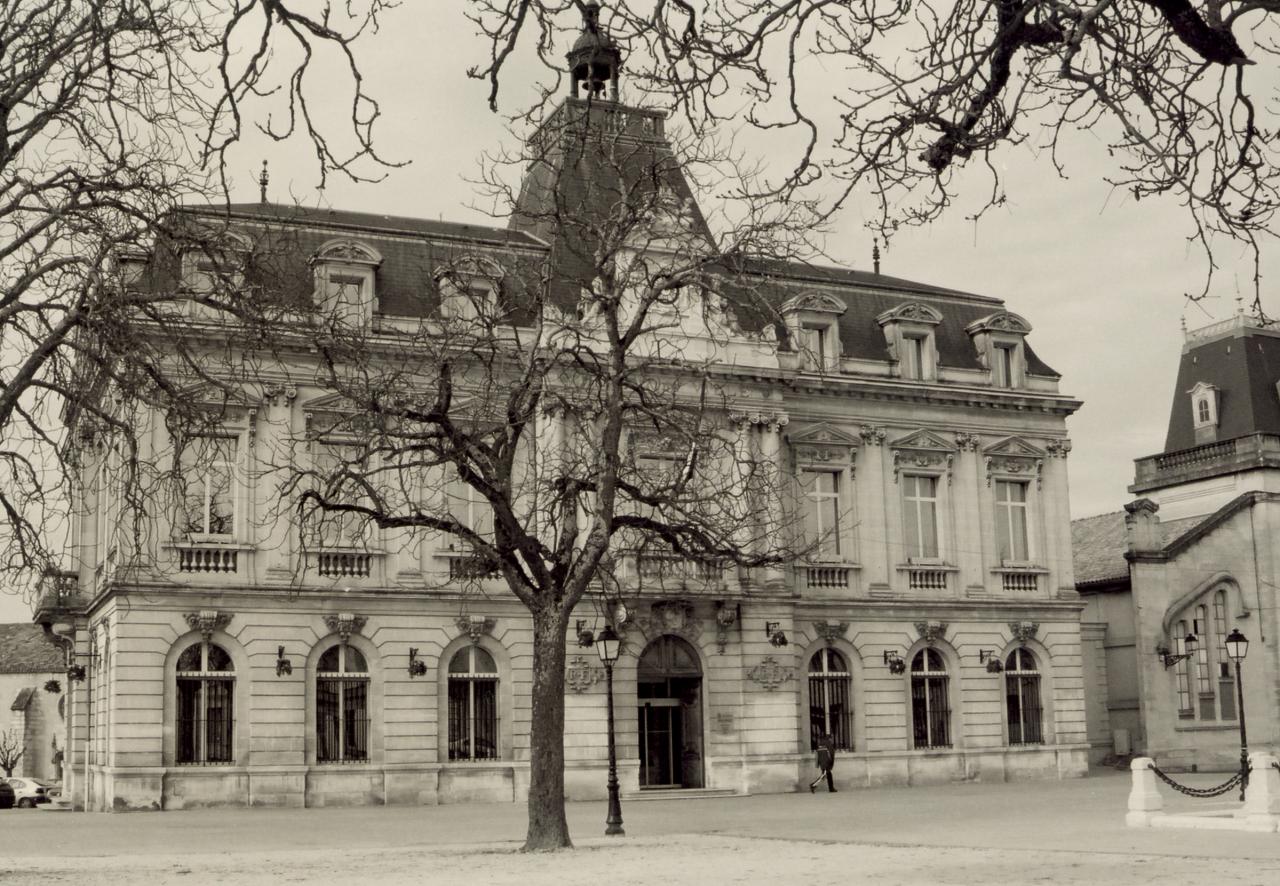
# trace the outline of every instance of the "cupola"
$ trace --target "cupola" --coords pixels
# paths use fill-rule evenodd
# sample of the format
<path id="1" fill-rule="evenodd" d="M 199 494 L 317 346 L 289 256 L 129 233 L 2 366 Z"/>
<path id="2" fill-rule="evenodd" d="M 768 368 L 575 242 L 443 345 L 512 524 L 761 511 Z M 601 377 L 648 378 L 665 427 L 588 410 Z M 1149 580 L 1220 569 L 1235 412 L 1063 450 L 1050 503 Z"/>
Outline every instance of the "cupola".
<path id="1" fill-rule="evenodd" d="M 600 4 L 592 0 L 583 7 L 584 24 L 582 32 L 567 55 L 571 82 L 571 96 L 580 97 L 580 89 L 585 84 L 587 97 L 603 97 L 606 82 L 609 89 L 609 100 L 618 101 L 618 81 L 622 60 L 622 53 L 599 24 Z"/>

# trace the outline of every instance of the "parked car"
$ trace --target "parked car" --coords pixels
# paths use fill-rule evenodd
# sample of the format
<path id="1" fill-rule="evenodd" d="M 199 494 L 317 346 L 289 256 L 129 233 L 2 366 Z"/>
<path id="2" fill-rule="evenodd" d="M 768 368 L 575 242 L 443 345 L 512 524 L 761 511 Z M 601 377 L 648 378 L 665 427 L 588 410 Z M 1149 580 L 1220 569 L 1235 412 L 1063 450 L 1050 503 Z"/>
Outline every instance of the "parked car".
<path id="1" fill-rule="evenodd" d="M 8 781 L 0 777 L 0 809 L 9 809 L 13 807 L 15 803 L 15 794 L 14 789 L 6 782 Z"/>
<path id="2" fill-rule="evenodd" d="M 39 804 L 51 802 L 45 784 L 35 779 L 12 777 L 5 780 L 15 793 L 15 805 L 21 808 L 34 808 Z"/>

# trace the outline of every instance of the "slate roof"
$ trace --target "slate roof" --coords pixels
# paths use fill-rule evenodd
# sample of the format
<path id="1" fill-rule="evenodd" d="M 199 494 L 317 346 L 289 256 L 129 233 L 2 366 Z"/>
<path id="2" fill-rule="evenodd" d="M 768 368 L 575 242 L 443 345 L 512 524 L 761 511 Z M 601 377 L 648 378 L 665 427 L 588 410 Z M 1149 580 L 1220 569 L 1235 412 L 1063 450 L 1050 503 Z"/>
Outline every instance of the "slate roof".
<path id="1" fill-rule="evenodd" d="M 1071 524 L 1072 540 L 1073 570 L 1077 587 L 1129 580 L 1129 565 L 1125 558 L 1128 548 L 1124 510 L 1073 520 Z M 1166 547 L 1204 521 L 1205 516 L 1160 522 L 1161 544 Z"/>
<path id="2" fill-rule="evenodd" d="M 0 623 L 0 673 L 56 673 L 64 670 L 64 655 L 60 646 L 39 625 L 28 623 Z"/>
<path id="3" fill-rule="evenodd" d="M 1200 381 L 1218 387 L 1218 440 L 1227 440 L 1256 433 L 1280 434 L 1280 397 L 1275 386 L 1280 379 L 1280 338 L 1274 333 L 1244 325 L 1232 335 L 1215 338 L 1186 349 L 1181 356 L 1165 444 L 1163 452 L 1173 452 L 1199 445 L 1195 439 L 1191 399 L 1187 393 Z"/>
<path id="4" fill-rule="evenodd" d="M 520 264 L 551 261 L 556 271 L 551 278 L 553 300 L 567 308 L 576 308 L 577 292 L 591 279 L 593 225 L 577 221 L 588 216 L 603 217 L 623 194 L 651 195 L 661 188 L 685 211 L 691 236 L 711 238 L 693 194 L 660 129 L 660 115 L 644 109 L 614 107 L 634 130 L 622 159 L 610 163 L 602 156 L 609 148 L 572 130 L 581 101 L 570 99 L 533 138 L 547 147 L 539 161 L 530 164 L 510 226 L 502 228 L 397 216 L 266 203 L 244 203 L 221 207 L 187 207 L 185 211 L 206 219 L 221 219 L 240 230 L 255 229 L 255 242 L 264 242 L 271 261 L 258 263 L 261 278 L 248 280 L 294 299 L 308 299 L 313 284 L 308 259 L 325 241 L 343 236 L 373 246 L 384 258 L 375 275 L 379 313 L 421 317 L 436 310 L 440 301 L 432 275 L 443 263 L 471 251 L 488 252 L 518 278 Z M 839 320 L 844 356 L 874 361 L 889 360 L 885 337 L 875 317 L 907 302 L 923 302 L 944 317 L 935 334 L 941 366 L 982 370 L 966 325 L 1003 309 L 1002 300 L 878 273 L 794 262 L 753 262 L 726 276 L 725 293 L 743 329 L 755 333 L 772 324 L 786 348 L 786 336 L 778 311 L 784 301 L 816 287 L 839 295 L 850 308 Z M 153 261 L 151 279 L 158 289 L 175 285 L 176 261 Z M 1027 344 L 1025 352 L 1029 373 L 1058 377 Z M 519 311 L 519 296 L 509 302 Z M 558 120 L 559 129 L 546 129 Z"/>

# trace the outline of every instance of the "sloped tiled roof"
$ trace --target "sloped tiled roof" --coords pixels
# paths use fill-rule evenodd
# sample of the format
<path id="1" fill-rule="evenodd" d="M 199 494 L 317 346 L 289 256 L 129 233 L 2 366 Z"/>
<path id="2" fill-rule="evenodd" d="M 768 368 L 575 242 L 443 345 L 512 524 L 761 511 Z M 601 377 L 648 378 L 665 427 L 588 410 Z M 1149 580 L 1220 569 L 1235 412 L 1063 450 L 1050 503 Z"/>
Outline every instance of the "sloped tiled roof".
<path id="1" fill-rule="evenodd" d="M 39 625 L 27 623 L 0 623 L 0 673 L 57 673 L 64 669 L 64 653 L 51 636 L 47 635 Z"/>
<path id="2" fill-rule="evenodd" d="M 1072 546 L 1074 576 L 1077 585 L 1114 581 L 1127 578 L 1129 574 L 1128 564 L 1124 557 L 1127 547 L 1123 510 L 1074 520 L 1071 524 Z"/>
<path id="3" fill-rule="evenodd" d="M 1073 568 L 1077 586 L 1119 581 L 1129 578 L 1129 565 L 1125 558 L 1128 548 L 1124 510 L 1073 520 L 1071 524 L 1072 536 Z M 1162 546 L 1167 546 L 1175 540 L 1191 531 L 1207 518 L 1203 517 L 1190 517 L 1176 520 L 1163 521 L 1159 524 Z"/>

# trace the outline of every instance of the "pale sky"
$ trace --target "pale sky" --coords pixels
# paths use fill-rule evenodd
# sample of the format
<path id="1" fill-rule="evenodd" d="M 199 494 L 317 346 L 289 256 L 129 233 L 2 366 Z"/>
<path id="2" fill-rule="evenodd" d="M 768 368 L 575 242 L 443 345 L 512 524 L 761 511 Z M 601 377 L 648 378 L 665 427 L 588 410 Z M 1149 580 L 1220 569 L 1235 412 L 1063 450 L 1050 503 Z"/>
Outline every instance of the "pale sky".
<path id="1" fill-rule="evenodd" d="M 1249 266 L 1242 251 L 1222 252 L 1211 300 L 1188 306 L 1181 293 L 1199 290 L 1202 267 L 1186 244 L 1187 222 L 1174 201 L 1135 201 L 1101 182 L 1108 160 L 1104 143 L 1087 133 L 1074 136 L 1065 157 L 1070 179 L 1060 180 L 1049 163 L 1027 147 L 1012 148 L 996 160 L 1005 171 L 1009 203 L 973 224 L 961 203 L 941 224 L 900 233 L 882 257 L 883 273 L 1000 298 L 1033 325 L 1029 341 L 1045 361 L 1062 375 L 1061 390 L 1085 403 L 1069 421 L 1072 517 L 1083 517 L 1122 507 L 1135 459 L 1161 450 L 1182 342 L 1181 316 L 1192 329 L 1235 312 L 1237 293 L 1250 298 Z M 485 52 L 455 4 L 433 4 L 429 15 L 416 3 L 390 11 L 382 28 L 364 47 L 362 59 L 369 91 L 382 102 L 383 116 L 375 135 L 379 149 L 388 159 L 410 162 L 378 184 L 355 185 L 332 178 L 323 196 L 315 188 L 314 162 L 303 145 L 278 144 L 259 137 L 249 139 L 234 155 L 235 200 L 257 200 L 256 176 L 263 158 L 271 164 L 270 200 L 491 225 L 494 221 L 469 208 L 480 152 L 510 140 L 501 118 L 487 110 L 487 85 L 465 77 L 467 68 L 484 60 Z M 825 247 L 843 265 L 870 270 L 871 237 L 857 202 L 845 209 Z M 0 622 L 29 618 L 22 602 L 0 593 Z M 1270 314 L 1280 313 L 1274 298 L 1263 297 Z M 513 78 L 508 96 L 520 85 Z"/>

